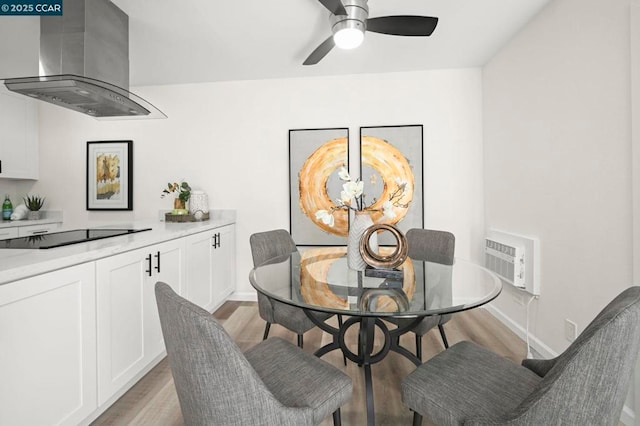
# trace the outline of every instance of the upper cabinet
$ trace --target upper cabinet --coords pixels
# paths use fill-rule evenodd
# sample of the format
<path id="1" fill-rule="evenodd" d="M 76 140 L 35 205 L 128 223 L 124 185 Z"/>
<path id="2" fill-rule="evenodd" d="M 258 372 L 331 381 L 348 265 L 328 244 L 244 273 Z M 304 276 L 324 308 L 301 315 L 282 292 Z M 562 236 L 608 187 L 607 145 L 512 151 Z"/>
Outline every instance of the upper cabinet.
<path id="1" fill-rule="evenodd" d="M 38 137 L 37 106 L 36 101 L 32 100 L 25 96 L 10 92 L 1 84 L 0 89 L 0 178 L 27 179 L 38 179 Z"/>

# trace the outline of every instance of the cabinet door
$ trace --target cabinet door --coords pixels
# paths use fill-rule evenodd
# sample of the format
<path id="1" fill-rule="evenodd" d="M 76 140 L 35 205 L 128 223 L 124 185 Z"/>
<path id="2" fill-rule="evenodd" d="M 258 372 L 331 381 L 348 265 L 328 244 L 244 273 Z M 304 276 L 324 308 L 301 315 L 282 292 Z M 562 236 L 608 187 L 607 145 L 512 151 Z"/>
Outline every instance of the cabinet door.
<path id="1" fill-rule="evenodd" d="M 32 100 L 25 96 L 11 92 L 0 86 L 0 117 L 2 117 L 2 125 L 0 129 L 0 178 L 33 179 L 38 179 L 38 167 L 37 110 L 36 101 Z"/>
<path id="2" fill-rule="evenodd" d="M 95 291 L 94 263 L 87 263 L 0 286 L 0 408 L 0 425 L 77 425 L 97 408 L 96 385 L 96 350 Z"/>
<path id="3" fill-rule="evenodd" d="M 98 389 L 98 400 L 100 405 L 104 404 L 109 398 L 136 376 L 145 366 L 146 361 L 144 349 L 144 299 L 146 294 L 145 287 L 148 282 L 146 278 L 150 265 L 146 257 L 150 255 L 150 250 L 140 249 L 96 261 L 97 297 Z"/>
<path id="4" fill-rule="evenodd" d="M 9 227 L 7 228 L 0 228 L 0 240 L 3 240 L 13 238 L 17 238 L 18 236 L 18 228 L 16 227 Z"/>
<path id="5" fill-rule="evenodd" d="M 212 281 L 216 308 L 231 294 L 235 291 L 236 286 L 235 265 L 235 225 L 227 225 L 216 230 L 217 235 L 217 242 L 214 238 L 214 248 L 212 252 Z"/>
<path id="6" fill-rule="evenodd" d="M 144 331 L 145 343 L 145 358 L 149 361 L 164 353 L 165 348 L 155 296 L 155 283 L 161 280 L 171 286 L 175 292 L 181 295 L 183 291 L 184 271 L 184 239 L 179 239 L 160 244 L 150 247 L 150 252 L 152 256 L 152 273 L 150 277 L 147 273 L 145 288 L 144 303 L 144 313 L 145 327 Z"/>
<path id="7" fill-rule="evenodd" d="M 184 275 L 184 241 L 175 240 L 124 253 L 97 261 L 97 266 L 98 370 L 98 392 L 99 404 L 103 404 L 133 380 L 138 378 L 162 356 L 165 350 L 156 303 L 154 286 L 157 281 L 164 281 L 180 294 Z"/>
<path id="8" fill-rule="evenodd" d="M 22 226 L 18 227 L 18 236 L 20 237 L 38 235 L 54 232 L 59 229 L 61 223 L 49 223 L 51 224 L 46 224 L 26 226 Z"/>
<path id="9" fill-rule="evenodd" d="M 187 264 L 184 297 L 207 310 L 211 312 L 214 307 L 214 296 L 212 284 L 212 256 L 214 237 L 218 231 L 214 230 L 192 235 L 186 238 L 186 260 Z"/>

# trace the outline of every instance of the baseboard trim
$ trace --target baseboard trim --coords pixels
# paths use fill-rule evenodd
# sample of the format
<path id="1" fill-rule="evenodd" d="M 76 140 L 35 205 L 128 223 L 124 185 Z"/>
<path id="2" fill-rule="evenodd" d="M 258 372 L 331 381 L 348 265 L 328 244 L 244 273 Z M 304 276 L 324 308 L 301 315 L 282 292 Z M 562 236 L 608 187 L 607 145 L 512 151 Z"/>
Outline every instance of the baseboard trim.
<path id="1" fill-rule="evenodd" d="M 484 306 L 492 315 L 523 340 L 526 340 L 526 330 L 520 325 L 505 314 L 491 303 Z M 544 358 L 553 358 L 559 355 L 530 332 L 529 337 L 530 344 L 532 349 L 540 354 Z M 629 406 L 625 405 L 621 414 L 620 421 L 624 426 L 633 426 L 635 423 L 635 413 Z"/>
<path id="2" fill-rule="evenodd" d="M 257 293 L 255 292 L 237 292 L 237 291 L 233 293 L 227 298 L 227 300 L 238 301 L 248 301 L 257 302 Z"/>

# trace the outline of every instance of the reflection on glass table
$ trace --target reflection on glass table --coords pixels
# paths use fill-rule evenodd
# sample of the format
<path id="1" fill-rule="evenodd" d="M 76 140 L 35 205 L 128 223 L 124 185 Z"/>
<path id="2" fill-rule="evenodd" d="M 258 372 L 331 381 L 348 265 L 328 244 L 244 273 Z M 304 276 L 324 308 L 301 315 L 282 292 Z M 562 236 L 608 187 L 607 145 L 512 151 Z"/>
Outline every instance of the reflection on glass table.
<path id="1" fill-rule="evenodd" d="M 426 316 L 453 313 L 477 307 L 487 303 L 499 295 L 502 285 L 498 277 L 478 264 L 456 258 L 452 266 L 408 259 L 394 271 L 376 270 L 357 271 L 347 268 L 346 247 L 321 247 L 273 259 L 251 270 L 250 281 L 257 291 L 282 302 L 303 308 L 308 317 L 323 330 L 332 335 L 333 341 L 316 351 L 317 357 L 339 348 L 352 361 L 363 367 L 365 376 L 368 424 L 375 425 L 371 365 L 380 361 L 391 351 L 401 354 L 419 366 L 421 362 L 417 357 L 399 344 L 399 336 L 410 331 Z M 319 320 L 313 312 L 330 312 L 350 317 L 338 328 Z M 354 325 L 358 326 L 358 347 L 355 353 L 345 343 L 345 333 Z M 389 329 L 384 321 L 385 317 L 413 318 L 406 325 Z M 383 336 L 382 348 L 374 353 L 374 335 L 376 327 Z"/>

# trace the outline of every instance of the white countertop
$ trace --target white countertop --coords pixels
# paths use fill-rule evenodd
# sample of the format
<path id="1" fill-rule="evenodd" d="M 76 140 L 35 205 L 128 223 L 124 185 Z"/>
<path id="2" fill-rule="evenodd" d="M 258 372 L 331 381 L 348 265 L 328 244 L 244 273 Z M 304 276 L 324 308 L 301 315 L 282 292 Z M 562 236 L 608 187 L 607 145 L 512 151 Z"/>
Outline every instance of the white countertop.
<path id="1" fill-rule="evenodd" d="M 103 228 L 133 228 L 137 229 L 152 228 L 151 230 L 123 236 L 112 237 L 89 242 L 49 249 L 0 249 L 0 285 L 9 283 L 19 279 L 25 278 L 114 255 L 120 253 L 178 238 L 235 223 L 235 211 L 226 210 L 224 211 L 211 211 L 209 221 L 179 223 L 169 222 L 153 221 L 126 223 L 117 223 L 107 226 L 99 226 Z"/>
<path id="2" fill-rule="evenodd" d="M 56 223 L 62 223 L 63 221 L 62 211 L 42 211 L 43 218 L 36 220 L 0 220 L 0 229 L 4 228 L 8 228 L 38 225 Z"/>

